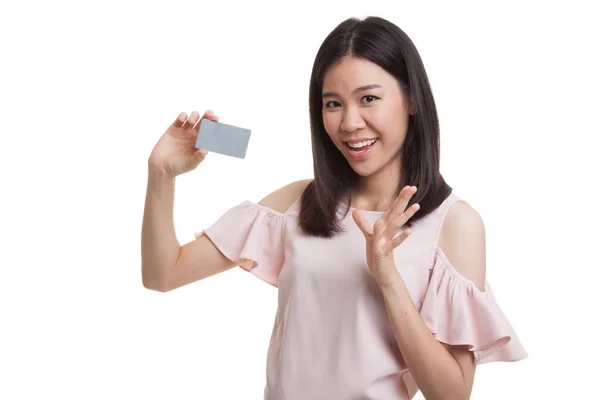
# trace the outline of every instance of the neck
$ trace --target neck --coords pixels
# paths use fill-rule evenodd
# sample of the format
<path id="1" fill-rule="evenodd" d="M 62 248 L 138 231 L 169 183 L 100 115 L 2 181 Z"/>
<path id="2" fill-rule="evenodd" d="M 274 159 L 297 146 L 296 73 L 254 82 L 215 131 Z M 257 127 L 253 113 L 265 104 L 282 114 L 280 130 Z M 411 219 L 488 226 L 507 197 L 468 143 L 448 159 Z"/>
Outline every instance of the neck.
<path id="1" fill-rule="evenodd" d="M 366 210 L 384 211 L 388 209 L 396 198 L 397 189 L 402 176 L 401 175 L 400 167 L 401 163 L 400 158 L 397 158 L 373 174 L 368 176 L 360 176 L 358 182 L 357 189 L 353 196 L 353 207 Z"/>

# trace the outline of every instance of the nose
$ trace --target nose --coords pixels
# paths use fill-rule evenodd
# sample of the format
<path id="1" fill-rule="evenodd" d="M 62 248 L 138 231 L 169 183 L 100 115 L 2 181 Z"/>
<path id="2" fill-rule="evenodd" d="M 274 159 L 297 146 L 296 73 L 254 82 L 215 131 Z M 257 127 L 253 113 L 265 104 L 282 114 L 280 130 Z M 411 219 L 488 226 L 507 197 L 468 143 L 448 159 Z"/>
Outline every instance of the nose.
<path id="1" fill-rule="evenodd" d="M 359 111 L 354 107 L 348 107 L 344 113 L 340 127 L 342 131 L 349 132 L 353 132 L 360 129 L 365 128 L 366 124 Z"/>

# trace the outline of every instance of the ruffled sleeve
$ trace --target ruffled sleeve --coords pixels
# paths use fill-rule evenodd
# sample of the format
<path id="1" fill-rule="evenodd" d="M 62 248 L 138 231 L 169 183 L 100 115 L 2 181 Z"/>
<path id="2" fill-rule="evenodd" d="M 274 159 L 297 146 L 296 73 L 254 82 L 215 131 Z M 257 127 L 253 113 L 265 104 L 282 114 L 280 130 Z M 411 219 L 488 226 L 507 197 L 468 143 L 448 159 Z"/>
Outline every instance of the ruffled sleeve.
<path id="1" fill-rule="evenodd" d="M 262 280 L 276 287 L 278 286 L 278 279 L 284 260 L 284 243 L 283 238 L 285 215 L 260 205 L 246 201 L 228 210 L 211 227 L 195 233 L 196 238 L 205 234 L 221 252 L 229 259 L 235 262 L 240 266 Z"/>
<path id="2" fill-rule="evenodd" d="M 420 314 L 427 326 L 439 341 L 452 345 L 466 345 L 474 354 L 475 363 L 480 364 L 497 361 L 518 361 L 528 356 L 506 316 L 496 302 L 490 286 L 486 281 L 485 292 L 480 291 L 474 283 L 459 273 L 451 264 L 441 249 L 436 248 L 434 264 L 432 269 L 431 278 L 422 303 Z"/>

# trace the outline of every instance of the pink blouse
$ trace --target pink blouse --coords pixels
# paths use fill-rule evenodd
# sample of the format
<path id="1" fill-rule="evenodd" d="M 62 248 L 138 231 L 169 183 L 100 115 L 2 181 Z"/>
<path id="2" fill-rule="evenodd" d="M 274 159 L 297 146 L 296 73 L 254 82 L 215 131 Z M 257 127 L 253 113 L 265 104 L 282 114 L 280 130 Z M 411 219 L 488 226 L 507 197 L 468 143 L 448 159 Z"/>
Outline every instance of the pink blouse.
<path id="1" fill-rule="evenodd" d="M 264 281 L 278 288 L 278 306 L 267 356 L 265 400 L 368 399 L 411 399 L 419 390 L 402 357 L 395 339 L 380 290 L 371 276 L 366 263 L 366 249 L 364 236 L 353 220 L 350 211 L 343 221 L 346 232 L 331 239 L 312 237 L 303 234 L 297 225 L 300 203 L 299 197 L 284 214 L 246 200 L 232 208 L 207 229 L 196 233 L 196 237 L 205 234 L 225 256 Z M 436 210 L 414 223 L 411 235 L 393 251 L 397 267 L 424 322 L 439 341 L 450 344 L 468 345 L 477 364 L 499 361 L 518 361 L 528 356 L 509 321 L 496 302 L 492 291 L 487 281 L 484 293 L 453 267 L 441 249 L 437 245 L 442 223 L 449 208 L 455 201 L 464 201 L 452 192 Z M 384 212 L 362 211 L 372 225 Z"/>

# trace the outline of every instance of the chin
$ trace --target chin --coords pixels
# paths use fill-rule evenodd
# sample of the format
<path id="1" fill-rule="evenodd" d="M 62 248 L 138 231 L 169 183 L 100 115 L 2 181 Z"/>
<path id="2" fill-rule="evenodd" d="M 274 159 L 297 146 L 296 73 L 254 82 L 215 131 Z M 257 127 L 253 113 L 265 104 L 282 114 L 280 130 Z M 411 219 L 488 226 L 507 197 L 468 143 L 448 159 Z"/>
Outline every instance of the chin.
<path id="1" fill-rule="evenodd" d="M 385 169 L 389 169 L 390 171 L 394 171 L 399 170 L 399 166 L 400 160 L 398 157 L 393 157 L 387 162 L 381 163 L 381 159 L 374 159 L 363 162 L 357 162 L 356 160 L 345 158 L 354 172 L 361 177 L 368 177 L 377 173 Z"/>
<path id="2" fill-rule="evenodd" d="M 349 163 L 354 172 L 358 175 L 362 177 L 367 177 L 374 174 L 378 169 L 366 164 L 366 163 L 361 164 L 357 165 L 350 162 Z"/>

